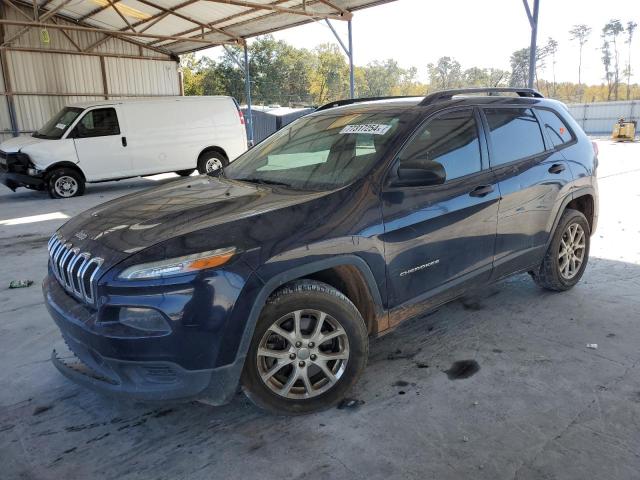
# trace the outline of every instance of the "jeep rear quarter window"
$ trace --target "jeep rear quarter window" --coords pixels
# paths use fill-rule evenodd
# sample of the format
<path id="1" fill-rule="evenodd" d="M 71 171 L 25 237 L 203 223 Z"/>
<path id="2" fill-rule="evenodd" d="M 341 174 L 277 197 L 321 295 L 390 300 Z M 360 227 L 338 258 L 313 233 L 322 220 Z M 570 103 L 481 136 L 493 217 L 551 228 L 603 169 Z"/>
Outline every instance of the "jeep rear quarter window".
<path id="1" fill-rule="evenodd" d="M 545 130 L 553 145 L 553 146 L 558 147 L 571 142 L 575 139 L 571 131 L 566 124 L 555 112 L 544 109 L 535 109 Z"/>
<path id="2" fill-rule="evenodd" d="M 492 148 L 491 165 L 497 166 L 545 152 L 545 147 L 539 124 L 531 109 L 525 108 L 486 108 L 484 112 L 489 126 Z"/>
<path id="3" fill-rule="evenodd" d="M 421 128 L 411 141 L 399 155 L 400 164 L 417 159 L 439 162 L 445 169 L 447 181 L 481 171 L 481 158 L 478 132 L 473 110 L 466 109 L 443 114 L 427 122 L 425 126 Z"/>

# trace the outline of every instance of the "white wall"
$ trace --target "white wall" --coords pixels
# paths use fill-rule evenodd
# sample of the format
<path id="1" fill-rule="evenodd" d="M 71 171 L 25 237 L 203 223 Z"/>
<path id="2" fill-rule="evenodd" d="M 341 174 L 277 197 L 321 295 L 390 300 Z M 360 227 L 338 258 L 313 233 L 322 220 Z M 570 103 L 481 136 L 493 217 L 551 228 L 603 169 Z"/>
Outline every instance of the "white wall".
<path id="1" fill-rule="evenodd" d="M 46 120 L 64 105 L 69 103 L 99 99 L 105 99 L 101 62 L 101 57 L 95 56 L 51 52 L 57 50 L 76 52 L 76 48 L 60 30 L 49 29 L 50 44 L 41 44 L 39 29 L 31 29 L 16 41 L 5 52 L 8 72 L 0 72 L 0 140 L 12 137 L 12 129 L 8 107 L 9 98 L 6 94 L 3 73 L 7 75 L 11 88 L 17 126 L 21 134 L 28 134 L 42 126 Z M 112 38 L 94 48 L 93 52 L 112 56 L 103 57 L 108 94 L 108 98 L 139 96 L 180 95 L 178 64 L 168 56 L 123 40 Z M 83 49 L 104 37 L 101 33 L 66 31 L 75 43 Z M 6 4 L 0 6 L 0 16 L 7 19 L 24 21 L 25 17 Z M 22 28 L 4 25 L 4 41 L 12 36 Z M 19 48 L 39 49 L 37 52 L 18 51 Z M 118 56 L 125 55 L 150 58 L 123 58 Z M 26 14 L 31 14 L 30 9 L 24 9 Z M 64 20 L 58 20 L 58 24 L 65 24 Z"/>

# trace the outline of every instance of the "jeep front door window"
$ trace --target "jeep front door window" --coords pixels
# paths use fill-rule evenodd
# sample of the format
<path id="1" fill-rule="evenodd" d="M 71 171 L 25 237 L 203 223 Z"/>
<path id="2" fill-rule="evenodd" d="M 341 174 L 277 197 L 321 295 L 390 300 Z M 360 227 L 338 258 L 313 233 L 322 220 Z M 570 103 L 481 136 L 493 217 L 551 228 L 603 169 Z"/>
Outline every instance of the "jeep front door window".
<path id="1" fill-rule="evenodd" d="M 446 113 L 428 121 L 414 136 L 399 155 L 399 164 L 417 159 L 440 163 L 446 173 L 445 184 L 426 186 L 403 186 L 395 182 L 389 182 L 382 195 L 385 251 L 391 306 L 398 307 L 397 315 L 402 315 L 402 304 L 430 298 L 441 287 L 458 283 L 478 282 L 489 280 L 494 250 L 499 195 L 497 187 L 483 196 L 471 195 L 477 187 L 483 185 L 493 187 L 493 173 L 482 169 L 482 155 L 479 132 L 474 110 L 470 108 Z"/>

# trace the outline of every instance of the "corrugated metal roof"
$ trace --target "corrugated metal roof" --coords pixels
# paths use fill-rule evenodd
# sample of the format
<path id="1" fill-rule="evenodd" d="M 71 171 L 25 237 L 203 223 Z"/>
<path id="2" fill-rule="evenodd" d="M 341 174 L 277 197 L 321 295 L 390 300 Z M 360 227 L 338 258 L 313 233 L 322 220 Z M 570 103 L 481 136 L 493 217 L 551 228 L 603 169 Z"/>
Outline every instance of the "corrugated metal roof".
<path id="1" fill-rule="evenodd" d="M 303 24 L 325 18 L 341 20 L 349 19 L 353 11 L 389 2 L 394 0 L 171 0 L 88 0 L 80 1 L 58 0 L 37 0 L 41 7 L 40 19 L 53 10 L 57 15 L 74 21 L 79 28 L 85 27 L 108 30 L 121 35 L 130 35 L 138 42 L 172 53 L 179 54 L 226 43 L 242 43 L 244 39 Z M 178 38 L 152 38 L 153 35 Z"/>

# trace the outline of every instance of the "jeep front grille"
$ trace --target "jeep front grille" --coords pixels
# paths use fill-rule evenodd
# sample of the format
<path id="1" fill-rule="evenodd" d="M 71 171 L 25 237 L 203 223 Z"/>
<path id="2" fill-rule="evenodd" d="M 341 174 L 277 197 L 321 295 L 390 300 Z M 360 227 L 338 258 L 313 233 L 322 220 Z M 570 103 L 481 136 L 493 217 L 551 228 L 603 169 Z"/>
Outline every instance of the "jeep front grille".
<path id="1" fill-rule="evenodd" d="M 48 248 L 52 271 L 60 284 L 68 292 L 80 300 L 89 304 L 96 304 L 97 281 L 100 270 L 104 260 L 98 257 L 92 257 L 90 253 L 86 252 L 80 252 L 79 248 L 74 246 L 56 234 L 49 240 Z"/>

